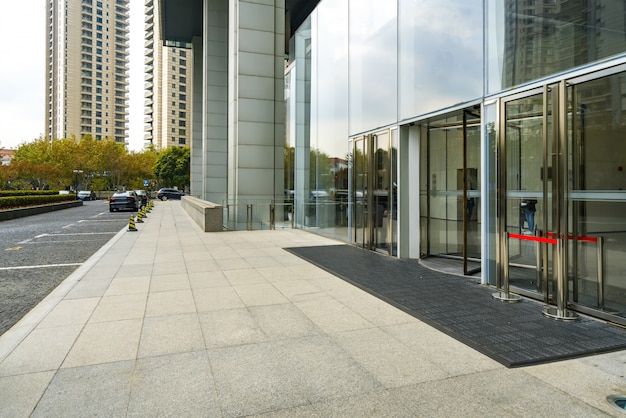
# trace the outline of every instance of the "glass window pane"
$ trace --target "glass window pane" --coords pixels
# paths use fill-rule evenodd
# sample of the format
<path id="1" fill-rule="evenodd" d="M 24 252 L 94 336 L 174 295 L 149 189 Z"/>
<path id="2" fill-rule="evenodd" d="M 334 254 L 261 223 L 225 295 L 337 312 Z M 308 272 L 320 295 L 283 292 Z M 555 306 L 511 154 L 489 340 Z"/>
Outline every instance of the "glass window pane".
<path id="1" fill-rule="evenodd" d="M 355 134 L 397 122 L 397 12 L 396 3 L 388 0 L 352 0 L 350 4 L 349 18 L 350 34 L 350 133 Z"/>
<path id="2" fill-rule="evenodd" d="M 404 119 L 481 97 L 483 93 L 483 9 L 481 0 L 427 0 L 418 2 L 402 1 L 399 7 L 399 72 L 400 119 Z"/>
<path id="3" fill-rule="evenodd" d="M 556 2 L 504 0 L 487 0 L 487 23 L 486 27 L 488 75 L 488 92 L 492 93 L 556 73 L 597 61 L 618 54 L 626 52 L 625 20 L 626 4 L 620 0 L 565 0 Z"/>

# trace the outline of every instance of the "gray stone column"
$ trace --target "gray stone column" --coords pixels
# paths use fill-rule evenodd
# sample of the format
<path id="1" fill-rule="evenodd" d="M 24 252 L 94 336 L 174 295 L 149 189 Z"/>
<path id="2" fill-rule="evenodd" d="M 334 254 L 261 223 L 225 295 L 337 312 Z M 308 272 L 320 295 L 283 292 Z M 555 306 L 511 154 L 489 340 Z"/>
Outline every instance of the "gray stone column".
<path id="1" fill-rule="evenodd" d="M 227 117 L 228 109 L 228 74 L 229 70 L 228 61 L 228 0 L 204 0 L 203 5 L 204 20 L 201 69 L 202 85 L 202 191 L 201 197 L 205 200 L 220 204 L 226 199 L 228 179 L 227 161 L 228 149 Z"/>
<path id="2" fill-rule="evenodd" d="M 284 105 L 284 0 L 232 0 L 229 4 L 229 24 L 228 119 L 228 199 L 243 204 L 253 201 L 270 201 L 274 199 L 283 199 Z"/>

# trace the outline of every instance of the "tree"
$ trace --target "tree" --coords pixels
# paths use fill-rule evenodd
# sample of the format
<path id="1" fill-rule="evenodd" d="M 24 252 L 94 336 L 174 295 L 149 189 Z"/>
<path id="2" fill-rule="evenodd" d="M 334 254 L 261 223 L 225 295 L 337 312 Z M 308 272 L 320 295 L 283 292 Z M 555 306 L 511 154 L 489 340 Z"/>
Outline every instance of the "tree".
<path id="1" fill-rule="evenodd" d="M 189 148 L 170 147 L 160 153 L 154 166 L 153 172 L 160 180 L 163 185 L 172 187 L 176 186 L 183 190 L 190 184 L 190 152 Z"/>

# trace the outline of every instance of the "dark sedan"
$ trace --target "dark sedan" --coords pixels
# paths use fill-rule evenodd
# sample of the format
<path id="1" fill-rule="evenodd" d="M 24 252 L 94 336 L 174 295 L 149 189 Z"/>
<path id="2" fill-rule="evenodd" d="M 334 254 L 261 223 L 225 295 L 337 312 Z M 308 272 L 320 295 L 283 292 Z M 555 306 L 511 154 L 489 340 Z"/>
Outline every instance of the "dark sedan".
<path id="1" fill-rule="evenodd" d="M 146 206 L 150 197 L 149 192 L 145 190 L 135 190 L 135 192 L 141 200 L 141 207 Z"/>
<path id="2" fill-rule="evenodd" d="M 117 192 L 113 194 L 109 200 L 109 208 L 111 213 L 112 211 L 125 209 L 128 210 L 137 211 L 141 206 L 141 198 L 133 191 L 128 191 L 124 192 Z"/>
<path id="3" fill-rule="evenodd" d="M 161 200 L 174 199 L 181 199 L 181 197 L 185 194 L 183 193 L 177 189 L 171 188 L 161 188 L 157 193 L 157 198 Z"/>

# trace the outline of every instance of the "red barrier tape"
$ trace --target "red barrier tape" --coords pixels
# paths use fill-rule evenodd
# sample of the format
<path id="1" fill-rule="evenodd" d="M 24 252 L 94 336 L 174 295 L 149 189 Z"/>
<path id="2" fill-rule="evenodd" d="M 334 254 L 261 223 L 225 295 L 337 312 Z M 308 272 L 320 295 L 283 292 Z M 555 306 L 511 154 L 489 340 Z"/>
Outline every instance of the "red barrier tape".
<path id="1" fill-rule="evenodd" d="M 597 237 L 589 237 L 583 236 L 580 236 L 576 237 L 577 241 L 581 241 L 595 243 L 599 240 L 598 239 Z M 568 240 L 573 240 L 574 238 L 575 237 L 571 234 L 568 235 Z M 548 237 L 552 237 L 554 234 L 550 232 L 548 232 L 547 235 Z"/>
<path id="2" fill-rule="evenodd" d="M 558 242 L 558 240 L 549 238 L 539 237 L 531 235 L 527 235 L 515 234 L 510 233 L 507 235 L 511 238 L 529 241 L 538 242 L 556 245 Z"/>

